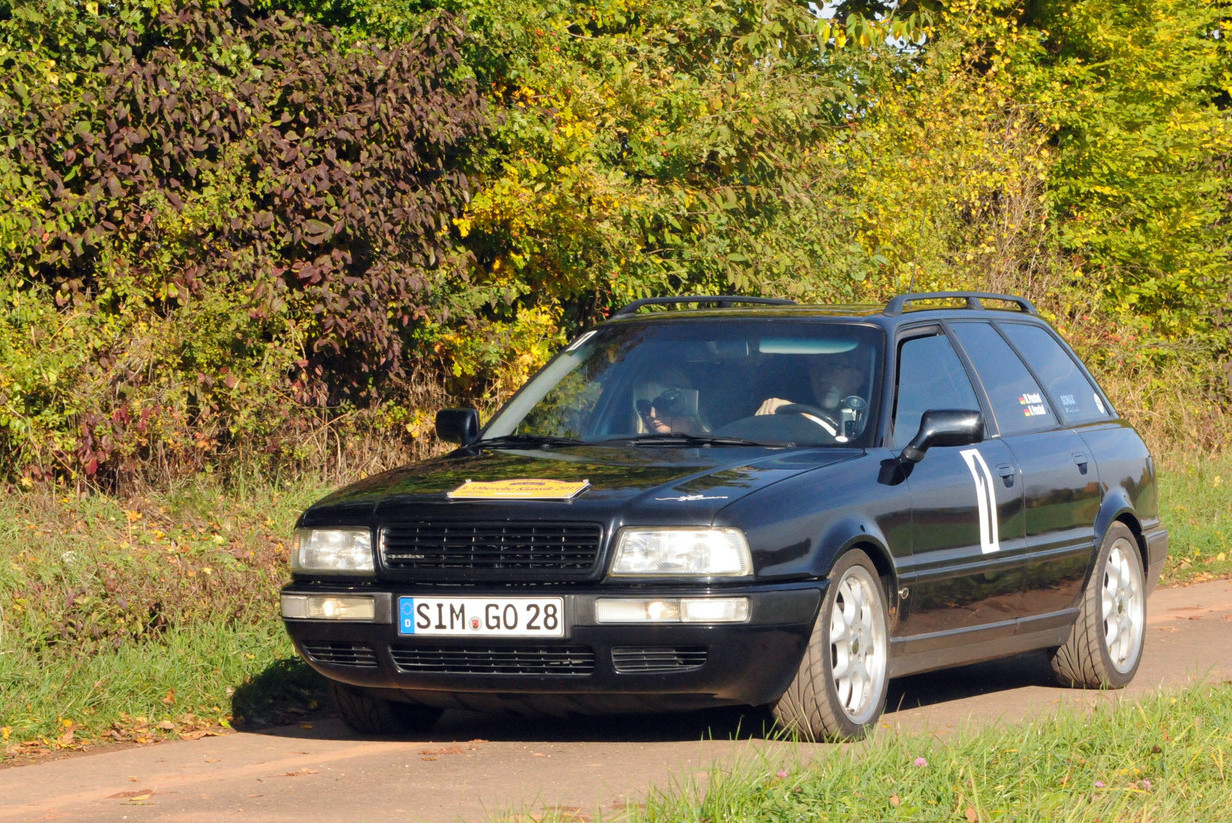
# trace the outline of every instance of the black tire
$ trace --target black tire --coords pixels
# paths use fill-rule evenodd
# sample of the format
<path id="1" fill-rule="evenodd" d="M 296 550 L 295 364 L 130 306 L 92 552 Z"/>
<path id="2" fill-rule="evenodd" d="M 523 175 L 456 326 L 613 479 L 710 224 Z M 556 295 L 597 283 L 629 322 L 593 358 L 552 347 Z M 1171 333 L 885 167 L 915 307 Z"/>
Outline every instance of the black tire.
<path id="1" fill-rule="evenodd" d="M 363 689 L 336 682 L 329 681 L 329 690 L 339 716 L 350 729 L 361 734 L 391 734 L 395 733 L 425 731 L 431 727 L 443 713 L 443 709 L 412 703 L 393 701 L 377 697 Z"/>
<path id="2" fill-rule="evenodd" d="M 1051 665 L 1061 685 L 1089 688 L 1123 688 L 1133 679 L 1141 661 L 1145 636 L 1145 579 L 1137 541 L 1126 525 L 1118 521 L 1110 526 L 1103 539 L 1090 580 L 1083 592 L 1079 616 L 1066 643 L 1051 652 Z"/>
<path id="3" fill-rule="evenodd" d="M 806 740 L 854 740 L 864 737 L 883 713 L 888 685 L 888 612 L 884 585 L 866 553 L 853 549 L 842 556 L 829 575 L 830 583 L 795 678 L 772 709 L 777 721 L 786 731 Z"/>

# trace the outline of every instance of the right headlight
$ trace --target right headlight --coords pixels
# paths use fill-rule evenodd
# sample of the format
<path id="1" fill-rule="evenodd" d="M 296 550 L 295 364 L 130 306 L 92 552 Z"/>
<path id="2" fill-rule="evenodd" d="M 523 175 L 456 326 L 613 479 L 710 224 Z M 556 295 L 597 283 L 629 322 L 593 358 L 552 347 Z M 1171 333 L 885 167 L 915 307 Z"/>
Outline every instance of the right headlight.
<path id="1" fill-rule="evenodd" d="M 621 529 L 610 574 L 617 577 L 669 576 L 678 577 L 744 577 L 752 574 L 753 568 L 749 546 L 742 531 L 730 528 L 634 528 Z"/>
<path id="2" fill-rule="evenodd" d="M 290 560 L 292 573 L 346 574 L 373 576 L 376 571 L 370 530 L 366 528 L 335 528 L 331 529 L 303 528 L 295 531 Z"/>

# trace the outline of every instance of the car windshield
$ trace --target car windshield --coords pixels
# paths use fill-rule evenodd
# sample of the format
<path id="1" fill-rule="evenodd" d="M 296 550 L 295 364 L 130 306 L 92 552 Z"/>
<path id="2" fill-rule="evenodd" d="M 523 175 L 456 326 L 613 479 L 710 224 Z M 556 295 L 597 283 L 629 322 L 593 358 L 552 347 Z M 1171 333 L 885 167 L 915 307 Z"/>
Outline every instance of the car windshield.
<path id="1" fill-rule="evenodd" d="M 607 325 L 582 335 L 548 364 L 501 410 L 484 431 L 484 440 L 526 444 L 541 443 L 629 441 L 639 445 L 820 445 L 865 446 L 872 434 L 882 355 L 882 334 L 876 328 L 855 323 L 691 318 Z"/>

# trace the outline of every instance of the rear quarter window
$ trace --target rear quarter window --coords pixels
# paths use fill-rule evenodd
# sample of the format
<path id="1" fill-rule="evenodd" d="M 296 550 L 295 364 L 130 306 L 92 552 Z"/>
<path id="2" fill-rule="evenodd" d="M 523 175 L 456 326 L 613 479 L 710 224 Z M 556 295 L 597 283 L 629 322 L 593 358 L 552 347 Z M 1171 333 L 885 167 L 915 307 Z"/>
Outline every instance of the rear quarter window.
<path id="1" fill-rule="evenodd" d="M 1047 396 L 1014 350 L 991 324 L 980 322 L 961 322 L 951 324 L 951 330 L 965 351 L 986 391 L 1002 435 L 1009 436 L 1047 430 L 1058 427 L 1058 418 Z"/>
<path id="2" fill-rule="evenodd" d="M 1074 356 L 1047 330 L 1036 326 L 1017 323 L 1004 323 L 1001 327 L 1045 386 L 1063 423 L 1070 426 L 1109 419 L 1111 413 L 1101 394 L 1077 363 Z"/>

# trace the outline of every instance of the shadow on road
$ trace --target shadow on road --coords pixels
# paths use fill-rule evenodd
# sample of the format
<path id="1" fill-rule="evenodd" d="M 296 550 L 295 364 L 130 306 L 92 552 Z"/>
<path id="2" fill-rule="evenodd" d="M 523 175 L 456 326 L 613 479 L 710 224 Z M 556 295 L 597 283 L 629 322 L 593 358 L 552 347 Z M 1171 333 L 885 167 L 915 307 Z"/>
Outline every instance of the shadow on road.
<path id="1" fill-rule="evenodd" d="M 887 703 L 887 714 L 897 711 L 913 709 L 985 694 L 1031 686 L 1053 687 L 1059 688 L 1046 655 L 1042 652 L 1032 652 L 1012 657 L 901 678 L 891 681 Z"/>
<path id="2" fill-rule="evenodd" d="M 416 736 L 440 742 L 463 742 L 473 740 L 563 742 L 641 742 L 768 739 L 781 735 L 768 708 L 735 707 L 666 714 L 550 717 L 530 717 L 449 710 L 428 733 Z M 321 677 L 298 659 L 285 659 L 238 687 L 232 700 L 237 730 L 252 733 L 311 739 L 410 739 L 396 736 L 367 738 L 352 732 L 336 719 Z M 984 694 L 1030 686 L 1056 686 L 1050 667 L 1043 653 L 1031 653 L 1009 658 L 897 679 L 890 684 L 886 707 L 887 715 Z"/>

